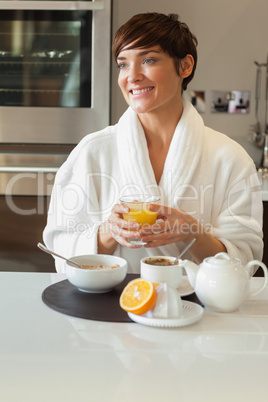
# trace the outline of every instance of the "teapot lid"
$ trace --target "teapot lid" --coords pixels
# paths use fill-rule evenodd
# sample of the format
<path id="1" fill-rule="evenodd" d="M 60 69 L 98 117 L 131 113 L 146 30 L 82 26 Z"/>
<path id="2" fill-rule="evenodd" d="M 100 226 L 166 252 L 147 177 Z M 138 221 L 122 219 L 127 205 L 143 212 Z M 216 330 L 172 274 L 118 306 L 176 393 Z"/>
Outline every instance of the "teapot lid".
<path id="1" fill-rule="evenodd" d="M 227 265 L 236 266 L 241 265 L 241 261 L 237 258 L 232 257 L 226 253 L 225 252 L 221 252 L 212 257 L 209 257 L 204 260 L 204 262 L 208 263 L 208 264 L 220 266 Z"/>

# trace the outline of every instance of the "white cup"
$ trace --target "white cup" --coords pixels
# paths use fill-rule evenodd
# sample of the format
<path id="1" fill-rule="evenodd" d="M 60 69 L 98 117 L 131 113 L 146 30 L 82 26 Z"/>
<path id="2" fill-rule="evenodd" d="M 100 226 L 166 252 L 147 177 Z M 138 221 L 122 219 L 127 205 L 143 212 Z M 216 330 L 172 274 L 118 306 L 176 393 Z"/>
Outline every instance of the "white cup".
<path id="1" fill-rule="evenodd" d="M 176 258 L 165 256 L 155 256 L 151 257 L 146 257 L 141 260 L 141 278 L 146 279 L 154 283 L 165 283 L 169 286 L 173 288 L 177 288 L 181 284 L 183 279 L 182 274 L 182 268 L 178 265 L 167 265 L 163 266 L 159 265 L 153 265 L 152 263 L 156 264 L 158 260 L 166 260 L 171 262 Z"/>

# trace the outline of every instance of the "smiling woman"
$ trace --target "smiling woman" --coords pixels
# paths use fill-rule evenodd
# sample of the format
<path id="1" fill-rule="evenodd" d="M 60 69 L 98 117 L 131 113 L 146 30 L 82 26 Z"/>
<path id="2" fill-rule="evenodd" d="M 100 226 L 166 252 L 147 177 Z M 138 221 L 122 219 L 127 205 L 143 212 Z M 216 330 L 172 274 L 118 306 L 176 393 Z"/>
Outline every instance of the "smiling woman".
<path id="1" fill-rule="evenodd" d="M 132 49 L 127 46 L 121 50 L 117 58 L 120 73 L 119 74 L 118 83 L 127 103 L 138 113 L 156 112 L 162 120 L 165 114 L 170 114 L 170 108 L 173 104 L 181 106 L 181 90 L 183 79 L 191 74 L 194 63 L 193 57 L 189 54 L 181 61 L 180 68 L 180 75 L 177 73 L 173 59 L 168 53 L 164 52 L 160 46 L 154 46 L 142 51 L 141 49 Z M 178 108 L 178 114 L 181 114 L 182 108 Z M 142 114 L 138 116 L 142 121 Z"/>
<path id="2" fill-rule="evenodd" d="M 262 237 L 262 200 L 256 170 L 253 162 L 243 148 L 228 137 L 205 126 L 201 117 L 190 103 L 183 99 L 183 92 L 194 75 L 197 61 L 197 40 L 185 23 L 181 22 L 175 14 L 144 13 L 136 15 L 124 24 L 116 33 L 113 45 L 114 57 L 119 68 L 118 83 L 129 107 L 116 125 L 107 127 L 103 130 L 85 137 L 72 152 L 66 162 L 58 172 L 52 196 L 44 238 L 47 247 L 67 256 L 98 253 L 119 255 L 127 260 L 129 272 L 139 272 L 141 259 L 145 257 L 166 255 L 175 257 L 195 238 L 195 242 L 185 256 L 199 263 L 205 258 L 223 251 L 246 262 L 255 259 L 261 260 L 263 246 Z M 157 214 L 157 223 L 137 228 L 137 222 L 124 220 L 123 215 L 129 213 L 129 208 L 117 202 L 123 195 L 148 194 L 160 197 L 160 205 L 150 204 L 148 209 Z M 58 260 L 56 265 L 58 272 L 65 269 Z M 133 243 L 139 237 L 143 246 Z"/>

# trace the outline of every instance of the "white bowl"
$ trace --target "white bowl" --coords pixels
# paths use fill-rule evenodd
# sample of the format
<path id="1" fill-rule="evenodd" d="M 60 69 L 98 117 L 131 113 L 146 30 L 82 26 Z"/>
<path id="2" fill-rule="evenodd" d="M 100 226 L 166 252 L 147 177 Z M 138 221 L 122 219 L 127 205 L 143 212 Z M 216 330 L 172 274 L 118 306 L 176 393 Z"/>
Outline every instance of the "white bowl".
<path id="1" fill-rule="evenodd" d="M 88 269 L 75 267 L 69 263 L 65 263 L 65 272 L 68 280 L 81 291 L 91 293 L 103 293 L 111 290 L 125 279 L 127 272 L 127 261 L 122 258 L 110 255 L 82 255 L 69 258 L 80 265 L 105 265 L 111 266 L 117 264 L 120 266 L 112 269 Z"/>

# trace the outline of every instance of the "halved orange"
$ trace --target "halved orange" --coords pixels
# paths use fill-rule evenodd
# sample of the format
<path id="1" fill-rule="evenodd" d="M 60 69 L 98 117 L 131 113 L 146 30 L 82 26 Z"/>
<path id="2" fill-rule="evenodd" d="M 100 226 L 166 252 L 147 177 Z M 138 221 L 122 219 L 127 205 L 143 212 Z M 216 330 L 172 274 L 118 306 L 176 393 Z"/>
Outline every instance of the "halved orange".
<path id="1" fill-rule="evenodd" d="M 153 308 L 156 302 L 157 296 L 157 292 L 155 287 L 152 282 L 141 278 L 139 278 L 131 281 L 127 284 L 122 293 L 119 301 L 121 308 L 128 312 L 130 312 L 139 315 L 143 314 Z"/>

